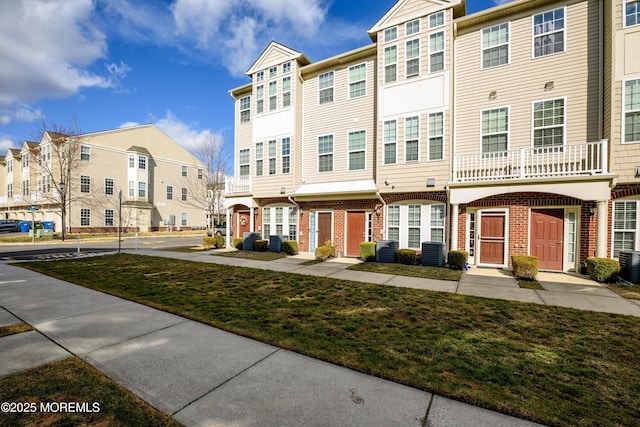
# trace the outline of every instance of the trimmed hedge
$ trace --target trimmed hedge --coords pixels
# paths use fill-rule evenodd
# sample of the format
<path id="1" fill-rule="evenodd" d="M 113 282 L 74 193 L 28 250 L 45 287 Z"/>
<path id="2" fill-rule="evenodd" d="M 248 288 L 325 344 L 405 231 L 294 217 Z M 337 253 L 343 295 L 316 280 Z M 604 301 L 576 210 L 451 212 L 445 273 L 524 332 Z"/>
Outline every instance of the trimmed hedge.
<path id="1" fill-rule="evenodd" d="M 225 238 L 221 235 L 216 235 L 212 238 L 214 238 L 214 248 L 224 248 L 225 246 Z"/>
<path id="2" fill-rule="evenodd" d="M 360 258 L 366 262 L 375 261 L 376 257 L 375 250 L 376 252 L 376 242 L 361 242 L 359 246 L 360 254 Z"/>
<path id="3" fill-rule="evenodd" d="M 416 265 L 417 254 L 416 250 L 410 249 L 399 249 L 397 252 L 398 263 L 406 265 Z"/>
<path id="4" fill-rule="evenodd" d="M 269 241 L 267 240 L 255 240 L 253 246 L 253 250 L 257 252 L 265 252 L 268 248 Z"/>
<path id="5" fill-rule="evenodd" d="M 601 283 L 606 282 L 611 282 L 615 281 L 620 271 L 620 265 L 618 261 L 612 259 L 591 257 L 586 260 L 588 275 L 594 280 Z"/>
<path id="6" fill-rule="evenodd" d="M 318 260 L 325 261 L 332 256 L 335 256 L 331 254 L 334 253 L 335 255 L 335 247 L 329 246 L 320 246 L 316 248 L 315 253 L 315 259 Z"/>
<path id="7" fill-rule="evenodd" d="M 513 255 L 512 260 L 513 274 L 515 278 L 534 280 L 538 274 L 539 266 L 539 261 L 537 257 L 533 256 L 517 255 Z"/>
<path id="8" fill-rule="evenodd" d="M 447 261 L 448 265 L 451 269 L 458 270 L 462 270 L 467 262 L 468 260 L 468 252 L 461 250 L 453 250 L 448 253 L 447 257 Z"/>
<path id="9" fill-rule="evenodd" d="M 215 248 L 215 239 L 212 237 L 204 237 L 203 240 L 203 245 L 205 248 L 206 249 L 210 249 Z"/>
<path id="10" fill-rule="evenodd" d="M 294 240 L 284 240 L 282 246 L 282 252 L 288 255 L 296 255 L 298 252 L 298 242 Z"/>
<path id="11" fill-rule="evenodd" d="M 241 250 L 243 249 L 243 238 L 234 238 L 233 243 L 234 248 Z"/>

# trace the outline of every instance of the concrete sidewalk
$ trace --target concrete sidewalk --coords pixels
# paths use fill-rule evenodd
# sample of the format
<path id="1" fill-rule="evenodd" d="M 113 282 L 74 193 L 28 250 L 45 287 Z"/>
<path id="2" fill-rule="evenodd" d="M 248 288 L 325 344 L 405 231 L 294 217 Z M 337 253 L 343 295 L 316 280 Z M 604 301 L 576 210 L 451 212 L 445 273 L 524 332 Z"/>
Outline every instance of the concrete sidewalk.
<path id="1" fill-rule="evenodd" d="M 0 338 L 1 376 L 73 355 L 80 357 L 157 408 L 187 425 L 218 426 L 240 425 L 245 426 L 373 426 L 532 426 L 536 424 L 414 389 L 284 350 L 138 304 L 0 262 L 0 324 L 26 322 L 34 326 L 37 331 Z M 345 272 L 342 263 L 315 266 L 311 271 L 335 274 Z M 279 268 L 287 269 L 287 262 L 278 263 Z M 290 268 L 302 268 L 290 260 Z"/>

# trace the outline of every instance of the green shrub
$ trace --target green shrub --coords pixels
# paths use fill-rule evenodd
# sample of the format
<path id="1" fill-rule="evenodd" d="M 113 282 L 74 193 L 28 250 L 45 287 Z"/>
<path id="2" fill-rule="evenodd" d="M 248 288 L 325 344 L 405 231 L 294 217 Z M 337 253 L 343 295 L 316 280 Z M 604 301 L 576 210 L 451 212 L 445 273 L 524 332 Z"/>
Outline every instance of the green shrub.
<path id="1" fill-rule="evenodd" d="M 204 237 L 203 240 L 203 245 L 205 248 L 206 249 L 211 249 L 216 247 L 216 245 L 215 238 L 211 237 Z"/>
<path id="2" fill-rule="evenodd" d="M 243 238 L 234 238 L 233 243 L 234 248 L 241 250 L 243 249 Z"/>
<path id="3" fill-rule="evenodd" d="M 406 265 L 415 265 L 416 263 L 417 252 L 415 250 L 411 249 L 399 249 L 397 253 L 397 255 L 398 263 Z"/>
<path id="4" fill-rule="evenodd" d="M 269 241 L 267 240 L 254 240 L 253 250 L 257 252 L 264 252 L 268 249 L 268 245 Z"/>
<path id="5" fill-rule="evenodd" d="M 450 268 L 456 270 L 462 270 L 467 262 L 468 260 L 468 252 L 461 250 L 453 250 L 448 253 L 447 258 L 447 262 Z"/>
<path id="6" fill-rule="evenodd" d="M 328 258 L 332 256 L 332 248 L 331 246 L 320 246 L 316 248 L 315 253 L 315 259 L 317 260 L 326 261 Z M 333 248 L 334 251 L 336 249 L 334 248 Z"/>
<path id="7" fill-rule="evenodd" d="M 591 278 L 597 282 L 611 282 L 616 279 L 620 271 L 620 265 L 618 261 L 606 258 L 597 258 L 593 257 L 586 260 L 588 273 Z"/>
<path id="8" fill-rule="evenodd" d="M 522 279 L 534 280 L 537 275 L 539 267 L 539 261 L 537 257 L 533 256 L 517 255 L 513 255 L 512 260 L 513 274 L 515 278 Z"/>
<path id="9" fill-rule="evenodd" d="M 296 255 L 298 252 L 298 242 L 294 240 L 284 240 L 282 246 L 282 252 L 288 255 Z"/>
<path id="10" fill-rule="evenodd" d="M 325 246 L 329 247 L 331 252 L 330 255 L 331 257 L 335 257 L 336 255 L 336 249 L 334 245 L 332 245 L 330 240 L 326 240 L 323 246 Z"/>
<path id="11" fill-rule="evenodd" d="M 219 248 L 224 248 L 225 246 L 225 239 L 223 236 L 219 235 L 216 235 L 212 238 L 214 238 L 214 248 L 218 249 Z"/>
<path id="12" fill-rule="evenodd" d="M 375 261 L 376 256 L 375 252 L 376 248 L 376 242 L 363 242 L 359 244 L 360 254 L 360 258 L 366 262 Z"/>

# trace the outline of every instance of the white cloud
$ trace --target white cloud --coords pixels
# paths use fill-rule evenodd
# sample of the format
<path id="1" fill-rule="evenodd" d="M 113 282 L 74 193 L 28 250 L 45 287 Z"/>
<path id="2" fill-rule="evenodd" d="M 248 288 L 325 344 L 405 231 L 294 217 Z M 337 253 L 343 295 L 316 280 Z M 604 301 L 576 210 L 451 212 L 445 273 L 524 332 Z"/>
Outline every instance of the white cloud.
<path id="1" fill-rule="evenodd" d="M 81 88 L 92 87 L 106 88 L 113 86 L 113 80 L 91 72 L 87 69 L 98 59 L 106 56 L 107 46 L 105 35 L 93 24 L 94 6 L 93 0 L 2 0 L 0 4 L 0 84 L 0 111 L 4 120 L 24 120 L 30 117 L 40 118 L 40 114 L 23 114 L 29 110 L 33 113 L 38 110 L 24 105 L 49 97 L 64 97 L 77 93 Z"/>
<path id="2" fill-rule="evenodd" d="M 118 128 L 122 129 L 123 128 L 139 126 L 140 124 L 141 123 L 133 122 L 125 122 L 118 126 Z"/>
<path id="3" fill-rule="evenodd" d="M 5 155 L 8 149 L 13 148 L 19 148 L 18 144 L 16 143 L 8 137 L 2 136 L 0 134 L 0 155 Z"/>
<path id="4" fill-rule="evenodd" d="M 44 116 L 41 110 L 25 104 L 14 104 L 12 108 L 0 109 L 0 124 L 5 125 L 13 121 L 32 122 L 36 120 L 44 118 Z"/>

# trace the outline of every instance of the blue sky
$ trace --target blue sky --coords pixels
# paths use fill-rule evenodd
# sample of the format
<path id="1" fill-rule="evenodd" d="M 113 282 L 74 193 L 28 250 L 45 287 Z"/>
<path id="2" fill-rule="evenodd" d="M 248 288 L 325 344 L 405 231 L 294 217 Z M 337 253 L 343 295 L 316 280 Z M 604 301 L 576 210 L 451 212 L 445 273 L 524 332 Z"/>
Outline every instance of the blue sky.
<path id="1" fill-rule="evenodd" d="M 272 39 L 304 53 L 314 62 L 371 43 L 366 31 L 394 4 L 395 0 L 0 0 L 0 156 L 9 148 L 19 147 L 24 140 L 35 140 L 43 122 L 68 128 L 75 116 L 82 132 L 94 132 L 135 124 L 153 123 L 189 150 L 203 141 L 222 137 L 229 149 L 233 143 L 233 103 L 227 91 L 250 81 L 244 73 Z M 505 0 L 467 0 L 467 14 L 509 1 Z"/>

